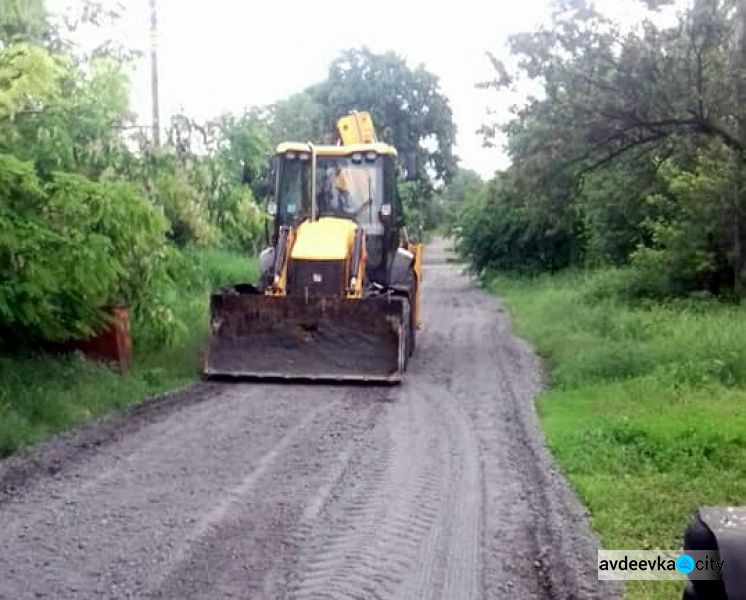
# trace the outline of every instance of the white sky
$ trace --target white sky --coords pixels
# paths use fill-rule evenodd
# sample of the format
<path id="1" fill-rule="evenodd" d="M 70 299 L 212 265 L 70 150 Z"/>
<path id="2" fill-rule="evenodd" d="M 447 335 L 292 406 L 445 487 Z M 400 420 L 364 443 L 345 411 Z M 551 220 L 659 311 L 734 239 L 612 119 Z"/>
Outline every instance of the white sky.
<path id="1" fill-rule="evenodd" d="M 484 52 L 490 51 L 500 57 L 507 56 L 506 41 L 511 34 L 527 30 L 549 19 L 551 0 L 378 0 L 366 3 L 311 0 L 158 0 L 159 24 L 159 67 L 162 122 L 179 109 L 198 119 L 208 119 L 223 112 L 272 103 L 325 78 L 329 63 L 344 49 L 366 45 L 376 52 L 392 50 L 405 57 L 410 66 L 423 65 L 440 77 L 442 91 L 450 98 L 458 131 L 456 152 L 465 167 L 472 168 L 487 178 L 508 162 L 500 148 L 484 149 L 476 129 L 487 120 L 488 106 L 505 119 L 514 97 L 476 89 L 475 83 L 489 78 L 492 70 Z M 148 0 L 123 0 L 127 12 L 117 28 L 125 45 L 146 51 L 149 47 L 149 21 Z M 149 123 L 149 60 L 146 53 L 133 76 L 133 107 L 143 123 Z M 597 5 L 616 19 L 629 24 L 642 14 L 637 0 L 597 0 Z M 73 0 L 50 0 L 50 9 L 59 10 Z"/>

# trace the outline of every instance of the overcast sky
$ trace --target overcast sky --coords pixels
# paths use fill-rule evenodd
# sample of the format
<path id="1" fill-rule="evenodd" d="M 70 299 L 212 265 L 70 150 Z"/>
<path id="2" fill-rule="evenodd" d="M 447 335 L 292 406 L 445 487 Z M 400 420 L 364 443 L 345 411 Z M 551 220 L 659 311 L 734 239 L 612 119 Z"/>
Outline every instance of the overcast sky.
<path id="1" fill-rule="evenodd" d="M 549 18 L 551 0 L 378 0 L 369 3 L 311 0 L 158 0 L 161 120 L 180 110 L 202 120 L 227 111 L 239 111 L 246 107 L 271 103 L 325 78 L 329 63 L 344 49 L 365 45 L 377 52 L 392 50 L 405 57 L 411 67 L 422 63 L 440 77 L 442 90 L 451 101 L 458 130 L 456 152 L 464 165 L 487 177 L 508 163 L 500 148 L 485 149 L 476 130 L 486 120 L 488 107 L 505 117 L 514 98 L 476 89 L 474 84 L 491 76 L 486 50 L 503 57 L 506 53 L 506 41 L 511 34 L 530 29 Z M 148 0 L 122 0 L 127 10 L 117 29 L 125 45 L 145 50 L 149 47 Z M 133 106 L 144 123 L 149 122 L 149 67 L 145 56 L 133 76 Z M 597 0 L 597 5 L 614 18 L 627 23 L 640 18 L 641 10 L 637 0 Z M 59 10 L 73 0 L 50 0 L 51 9 Z"/>

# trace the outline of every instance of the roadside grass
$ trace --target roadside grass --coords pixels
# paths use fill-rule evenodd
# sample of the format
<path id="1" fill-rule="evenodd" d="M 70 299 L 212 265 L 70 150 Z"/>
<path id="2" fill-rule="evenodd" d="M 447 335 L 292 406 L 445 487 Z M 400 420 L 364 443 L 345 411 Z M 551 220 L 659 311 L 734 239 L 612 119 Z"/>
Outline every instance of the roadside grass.
<path id="1" fill-rule="evenodd" d="M 134 365 L 130 373 L 121 376 L 107 365 L 89 362 L 76 354 L 63 357 L 41 355 L 17 357 L 0 356 L 0 458 L 5 457 L 28 445 L 39 441 L 77 424 L 137 402 L 152 395 L 185 386 L 199 378 L 200 357 L 208 329 L 208 300 L 210 291 L 232 282 L 256 280 L 258 267 L 255 258 L 223 250 L 188 250 L 185 255 L 193 269 L 189 278 L 179 282 L 169 295 L 170 308 L 175 318 L 187 324 L 169 346 L 153 351 L 142 345 L 143 332 L 133 325 Z"/>
<path id="2" fill-rule="evenodd" d="M 743 504 L 746 498 L 746 308 L 708 300 L 689 300 L 658 304 L 630 304 L 597 292 L 606 274 L 590 272 L 520 279 L 498 275 L 487 279 L 487 288 L 503 297 L 512 314 L 519 334 L 530 340 L 548 363 L 551 388 L 538 399 L 538 408 L 550 449 L 590 512 L 593 524 L 606 549 L 679 549 L 685 527 L 698 505 Z M 628 598 L 681 598 L 681 586 L 675 583 L 629 582 L 625 590 Z"/>

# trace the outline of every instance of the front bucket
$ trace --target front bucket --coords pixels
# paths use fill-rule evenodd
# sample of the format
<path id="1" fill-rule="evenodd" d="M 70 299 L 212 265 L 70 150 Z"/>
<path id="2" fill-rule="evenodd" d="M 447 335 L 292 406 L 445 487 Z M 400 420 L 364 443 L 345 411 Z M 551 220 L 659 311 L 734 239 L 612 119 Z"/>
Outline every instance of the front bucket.
<path id="1" fill-rule="evenodd" d="M 399 382 L 406 365 L 405 336 L 409 305 L 399 298 L 384 296 L 351 300 L 340 298 L 271 297 L 260 294 L 242 292 L 233 288 L 211 296 L 211 334 L 205 359 L 204 374 L 209 377 L 237 377 L 283 379 L 376 381 Z"/>

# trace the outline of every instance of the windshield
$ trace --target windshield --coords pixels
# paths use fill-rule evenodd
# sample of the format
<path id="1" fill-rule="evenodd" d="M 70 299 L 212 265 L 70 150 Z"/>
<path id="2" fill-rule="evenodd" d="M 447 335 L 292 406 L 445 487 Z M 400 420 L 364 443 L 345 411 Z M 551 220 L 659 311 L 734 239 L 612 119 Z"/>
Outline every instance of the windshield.
<path id="1" fill-rule="evenodd" d="M 334 216 L 352 219 L 364 228 L 366 233 L 383 233 L 383 226 L 379 217 L 383 192 L 383 176 L 380 158 L 354 160 L 350 157 L 330 157 L 316 156 L 316 208 L 318 216 Z M 277 215 L 281 224 L 297 224 L 311 216 L 312 210 L 310 199 L 311 191 L 310 165 L 311 161 L 307 155 L 301 156 L 294 154 L 292 158 L 288 156 L 283 157 L 278 184 L 277 207 Z"/>
<path id="2" fill-rule="evenodd" d="M 351 218 L 367 230 L 382 227 L 379 218 L 382 190 L 382 174 L 379 161 L 355 161 L 347 157 L 340 158 L 318 157 L 317 161 L 316 176 L 316 197 L 319 216 L 335 216 Z"/>

